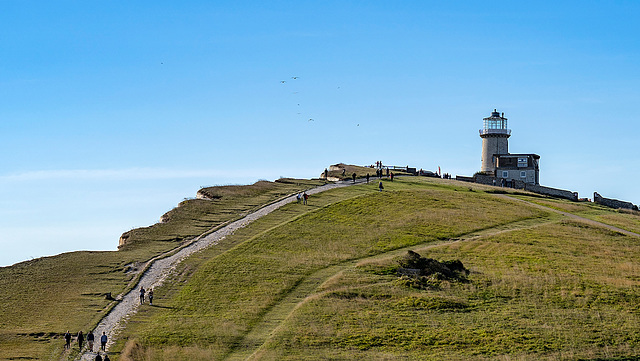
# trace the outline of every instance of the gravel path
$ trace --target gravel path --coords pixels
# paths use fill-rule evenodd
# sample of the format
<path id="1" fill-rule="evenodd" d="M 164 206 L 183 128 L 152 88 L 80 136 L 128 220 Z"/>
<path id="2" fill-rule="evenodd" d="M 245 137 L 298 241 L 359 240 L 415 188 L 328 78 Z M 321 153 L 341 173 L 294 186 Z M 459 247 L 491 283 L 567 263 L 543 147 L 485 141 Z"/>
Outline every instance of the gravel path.
<path id="1" fill-rule="evenodd" d="M 197 240 L 170 256 L 154 261 L 141 277 L 138 283 L 143 285 L 147 288 L 155 288 L 162 285 L 173 269 L 184 259 L 194 253 L 216 244 L 221 240 L 239 229 L 285 205 L 296 201 L 297 196 L 293 195 L 264 207 Z M 135 313 L 139 305 L 139 287 L 137 286 L 123 296 L 121 301 L 104 317 L 93 331 L 96 338 L 94 349 L 98 351 L 100 343 L 100 337 L 104 331 L 109 338 L 106 346 L 107 351 L 120 330 L 124 328 L 129 317 Z M 636 236 L 640 235 L 598 222 L 564 212 L 551 209 L 571 218 L 602 226 L 629 235 Z M 307 194 L 311 195 L 332 189 L 353 185 L 353 181 L 343 181 L 325 185 L 308 190 Z M 85 351 L 77 360 L 88 361 L 93 361 L 97 352 Z M 550 208 L 531 203 L 531 205 L 546 209 Z M 501 196 L 512 200 L 523 201 L 516 198 Z M 361 184 L 366 180 L 359 180 L 354 184 Z"/>
<path id="2" fill-rule="evenodd" d="M 640 237 L 640 234 L 630 231 L 611 225 L 607 224 L 587 218 L 563 211 L 542 205 L 538 204 L 525 200 L 517 198 L 504 194 L 495 194 L 495 196 L 505 199 L 509 199 L 515 201 L 521 202 L 537 208 L 557 213 L 574 220 L 608 229 L 612 231 L 635 237 Z"/>
<path id="3" fill-rule="evenodd" d="M 194 253 L 216 244 L 222 239 L 239 229 L 283 206 L 296 201 L 297 196 L 293 195 L 264 207 L 201 238 L 168 257 L 156 260 L 152 264 L 141 277 L 138 283 L 148 289 L 161 286 L 173 269 L 184 259 Z M 105 332 L 108 337 L 106 348 L 107 352 L 112 343 L 114 338 L 120 330 L 124 328 L 129 317 L 135 313 L 139 305 L 139 287 L 137 286 L 123 296 L 121 301 L 104 317 L 93 331 L 96 339 L 94 346 L 95 351 L 99 349 L 101 335 Z M 353 181 L 343 181 L 320 186 L 306 191 L 310 195 L 333 189 L 353 185 Z M 84 361 L 94 360 L 96 352 L 85 351 L 78 359 Z M 366 181 L 359 180 L 354 184 L 360 184 Z"/>

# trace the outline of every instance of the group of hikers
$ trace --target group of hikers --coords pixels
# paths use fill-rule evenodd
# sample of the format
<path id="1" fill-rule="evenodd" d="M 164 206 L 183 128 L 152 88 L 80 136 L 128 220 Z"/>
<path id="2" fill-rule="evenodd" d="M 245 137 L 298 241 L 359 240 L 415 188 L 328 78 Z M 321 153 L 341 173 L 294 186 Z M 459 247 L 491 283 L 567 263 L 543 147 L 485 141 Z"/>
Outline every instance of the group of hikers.
<path id="1" fill-rule="evenodd" d="M 84 343 L 86 339 L 88 349 L 90 352 L 94 352 L 94 346 L 95 336 L 91 330 L 86 336 L 80 330 L 76 336 L 76 340 L 80 351 L 82 351 Z M 104 331 L 100 337 L 100 347 L 95 358 L 95 361 L 110 361 L 110 359 L 106 353 L 106 346 L 108 339 L 108 337 Z M 153 289 L 146 290 L 141 285 L 140 290 L 140 303 L 143 304 L 145 300 L 145 294 L 148 299 L 150 304 L 153 305 Z M 71 349 L 72 335 L 68 330 L 64 335 L 65 343 L 65 349 Z M 100 350 L 104 352 L 104 356 L 100 356 Z"/>
<path id="2" fill-rule="evenodd" d="M 302 192 L 304 193 L 298 193 L 296 197 L 298 204 L 302 200 L 304 205 L 307 205 L 307 203 L 309 196 L 306 192 Z"/>
<path id="3" fill-rule="evenodd" d="M 149 304 L 152 305 L 153 305 L 153 299 L 154 295 L 153 290 L 152 288 L 147 291 L 145 290 L 143 286 L 141 286 L 139 292 L 140 296 L 140 304 L 144 304 L 145 298 L 145 294 L 146 294 L 149 300 Z"/>
<path id="4" fill-rule="evenodd" d="M 82 331 L 79 331 L 76 337 L 80 352 L 82 350 L 85 339 L 87 342 L 88 351 L 93 352 L 94 350 L 94 345 L 95 337 L 92 331 L 89 331 L 86 336 L 86 338 Z M 105 331 L 100 338 L 100 347 L 97 353 L 95 360 L 98 361 L 111 361 L 106 353 L 106 346 L 108 339 Z M 72 335 L 68 330 L 64 335 L 65 343 L 65 349 L 71 349 Z M 100 349 L 105 352 L 104 359 L 100 354 Z"/>

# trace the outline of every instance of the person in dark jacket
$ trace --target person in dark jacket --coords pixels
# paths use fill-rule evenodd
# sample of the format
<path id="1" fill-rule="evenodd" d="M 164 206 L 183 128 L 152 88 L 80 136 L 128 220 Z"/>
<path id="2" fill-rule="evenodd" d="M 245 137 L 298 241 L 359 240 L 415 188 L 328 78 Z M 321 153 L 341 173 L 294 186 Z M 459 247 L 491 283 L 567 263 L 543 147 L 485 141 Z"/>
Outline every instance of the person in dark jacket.
<path id="1" fill-rule="evenodd" d="M 65 349 L 70 349 L 71 335 L 69 331 L 68 331 L 64 334 L 65 344 Z"/>
<path id="2" fill-rule="evenodd" d="M 104 352 L 105 350 L 108 338 L 105 331 L 102 335 L 101 338 L 101 348 Z"/>
<path id="3" fill-rule="evenodd" d="M 94 335 L 91 330 L 90 330 L 87 335 L 86 339 L 88 344 L 89 351 L 92 352 L 93 352 L 93 348 L 94 340 L 95 339 Z"/>
<path id="4" fill-rule="evenodd" d="M 82 350 L 83 343 L 85 339 L 83 334 L 82 331 L 79 331 L 77 336 L 77 340 L 79 347 L 80 350 Z"/>
<path id="5" fill-rule="evenodd" d="M 139 298 L 140 296 L 140 304 L 143 304 L 144 303 L 145 295 L 145 290 L 141 285 L 139 293 L 140 294 Z"/>

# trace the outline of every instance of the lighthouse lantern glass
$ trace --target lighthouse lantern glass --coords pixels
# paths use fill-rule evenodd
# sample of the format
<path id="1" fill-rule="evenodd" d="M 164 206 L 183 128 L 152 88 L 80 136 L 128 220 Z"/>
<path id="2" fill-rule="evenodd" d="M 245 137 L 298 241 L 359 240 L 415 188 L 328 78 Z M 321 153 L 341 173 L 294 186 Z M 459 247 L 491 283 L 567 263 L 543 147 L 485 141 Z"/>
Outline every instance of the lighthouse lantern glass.
<path id="1" fill-rule="evenodd" d="M 495 118 L 491 117 L 493 118 L 488 118 L 484 119 L 484 129 L 507 129 L 507 120 L 503 118 Z"/>

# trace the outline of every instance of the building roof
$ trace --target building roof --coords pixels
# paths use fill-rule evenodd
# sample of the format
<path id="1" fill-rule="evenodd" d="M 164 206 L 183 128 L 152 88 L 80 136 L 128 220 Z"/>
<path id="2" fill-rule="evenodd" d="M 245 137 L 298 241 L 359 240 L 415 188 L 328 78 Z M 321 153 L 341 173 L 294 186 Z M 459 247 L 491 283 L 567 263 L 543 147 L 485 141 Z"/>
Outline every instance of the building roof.
<path id="1" fill-rule="evenodd" d="M 531 153 L 527 154 L 518 154 L 510 153 L 508 154 L 495 154 L 495 156 L 504 157 L 517 157 L 530 156 L 534 158 L 535 159 L 539 159 L 540 157 L 540 155 L 535 154 Z"/>

